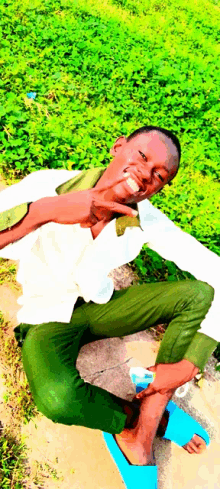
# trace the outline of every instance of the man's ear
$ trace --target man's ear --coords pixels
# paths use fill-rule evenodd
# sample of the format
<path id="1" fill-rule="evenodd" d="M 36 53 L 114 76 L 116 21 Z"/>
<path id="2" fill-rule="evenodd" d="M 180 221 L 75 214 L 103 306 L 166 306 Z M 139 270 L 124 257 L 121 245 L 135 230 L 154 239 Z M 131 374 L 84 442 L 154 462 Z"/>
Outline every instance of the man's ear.
<path id="1" fill-rule="evenodd" d="M 120 136 L 115 142 L 110 150 L 110 154 L 113 156 L 114 156 L 118 155 L 122 147 L 126 142 L 127 141 L 125 136 Z"/>

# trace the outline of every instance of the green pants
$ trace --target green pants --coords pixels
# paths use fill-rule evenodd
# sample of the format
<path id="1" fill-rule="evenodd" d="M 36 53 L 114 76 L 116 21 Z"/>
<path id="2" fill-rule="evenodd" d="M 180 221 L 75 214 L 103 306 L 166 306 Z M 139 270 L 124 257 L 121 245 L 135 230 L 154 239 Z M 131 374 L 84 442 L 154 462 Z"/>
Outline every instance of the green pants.
<path id="1" fill-rule="evenodd" d="M 202 370 L 211 354 L 219 342 L 201 333 L 197 333 L 201 323 L 210 308 L 214 295 L 214 289 L 205 283 L 200 281 L 183 280 L 175 282 L 165 282 L 137 285 L 114 292 L 110 301 L 105 304 L 86 303 L 81 299 L 81 306 L 74 308 L 70 323 L 52 322 L 35 325 L 21 324 L 15 328 L 14 332 L 17 341 L 22 348 L 22 357 L 23 365 L 36 406 L 39 411 L 54 422 L 69 425 L 79 425 L 94 429 L 98 429 L 113 434 L 120 433 L 125 425 L 126 417 L 118 397 L 99 387 L 84 382 L 76 368 L 76 361 L 80 348 L 86 344 L 103 338 L 124 336 L 144 330 L 154 325 L 165 323 L 170 323 L 165 333 L 157 356 L 156 363 L 174 363 L 186 358 Z"/>

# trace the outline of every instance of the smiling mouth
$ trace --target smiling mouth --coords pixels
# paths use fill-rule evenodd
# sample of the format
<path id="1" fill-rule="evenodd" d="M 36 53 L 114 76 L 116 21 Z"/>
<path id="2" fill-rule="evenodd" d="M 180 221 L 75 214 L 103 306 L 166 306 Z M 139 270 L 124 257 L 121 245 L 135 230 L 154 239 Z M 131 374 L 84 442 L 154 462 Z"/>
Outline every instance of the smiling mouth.
<path id="1" fill-rule="evenodd" d="M 134 192 L 132 193 L 136 193 L 135 194 L 139 192 L 139 190 L 140 190 L 138 186 L 134 180 L 130 178 L 129 177 L 126 181 L 127 186 Z"/>
<path id="2" fill-rule="evenodd" d="M 136 182 L 132 177 L 128 176 L 128 177 L 125 181 L 127 185 L 133 192 L 134 193 L 136 194 L 137 193 L 141 190 L 139 186 Z M 124 174 L 126 175 L 128 172 L 125 171 Z"/>

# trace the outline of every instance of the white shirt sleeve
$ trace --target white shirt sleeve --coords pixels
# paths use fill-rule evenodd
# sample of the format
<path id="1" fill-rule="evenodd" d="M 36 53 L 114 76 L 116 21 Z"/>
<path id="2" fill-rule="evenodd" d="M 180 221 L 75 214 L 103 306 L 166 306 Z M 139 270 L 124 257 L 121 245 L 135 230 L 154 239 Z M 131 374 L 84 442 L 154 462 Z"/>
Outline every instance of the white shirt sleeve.
<path id="1" fill-rule="evenodd" d="M 0 192 L 0 212 L 10 209 L 18 205 L 28 202 L 33 202 L 47 196 L 56 195 L 55 188 L 77 175 L 81 171 L 71 171 L 60 169 L 61 170 L 51 169 L 45 169 L 33 172 L 23 178 L 22 180 L 15 184 L 9 186 Z"/>
<path id="2" fill-rule="evenodd" d="M 213 302 L 205 318 L 202 322 L 199 332 L 203 333 L 219 342 L 220 342 L 220 257 L 211 251 L 194 238 L 194 237 L 183 231 L 177 226 L 166 216 L 162 212 L 156 208 L 148 201 L 145 207 L 145 212 L 141 218 L 141 224 L 146 236 L 146 242 L 150 248 L 160 254 L 164 259 L 172 261 L 181 269 L 190 273 L 198 280 L 205 282 L 214 288 L 215 293 Z"/>

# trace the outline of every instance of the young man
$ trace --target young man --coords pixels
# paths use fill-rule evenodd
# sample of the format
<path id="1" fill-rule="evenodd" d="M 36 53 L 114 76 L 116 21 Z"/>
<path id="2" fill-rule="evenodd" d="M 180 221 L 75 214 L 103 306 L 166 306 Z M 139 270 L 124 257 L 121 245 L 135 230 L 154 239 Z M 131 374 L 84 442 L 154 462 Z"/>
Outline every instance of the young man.
<path id="1" fill-rule="evenodd" d="M 180 145 L 178 139 L 169 131 L 153 126 L 144 126 L 126 138 L 122 136 L 116 140 L 111 150 L 113 160 L 107 168 L 97 168 L 87 171 L 45 170 L 33 172 L 17 184 L 7 188 L 0 195 L 0 257 L 20 260 L 17 280 L 23 285 L 23 296 L 17 301 L 22 307 L 16 316 L 20 324 L 15 329 L 15 336 L 22 348 L 23 364 L 37 408 L 46 416 L 56 422 L 69 425 L 76 424 L 111 433 L 131 465 L 155 465 L 151 443 L 162 428 L 166 429 L 165 408 L 177 388 L 192 379 L 205 365 L 220 340 L 219 319 L 219 290 L 220 262 L 219 257 L 200 244 L 196 239 L 181 230 L 148 200 L 173 179 L 177 173 L 180 157 Z M 128 335 L 163 322 L 169 323 L 159 350 L 155 366 L 150 368 L 157 373 L 154 382 L 130 403 L 96 386 L 88 384 L 81 379 L 75 365 L 79 350 L 84 344 L 103 338 Z M 111 270 L 131 261 L 139 254 L 144 243 L 164 257 L 195 276 L 195 281 L 188 280 L 147 284 L 116 291 L 108 275 Z M 202 438 L 194 434 L 183 447 L 190 453 L 199 453 L 207 446 Z M 132 214 L 135 209 L 139 212 L 137 218 Z"/>

